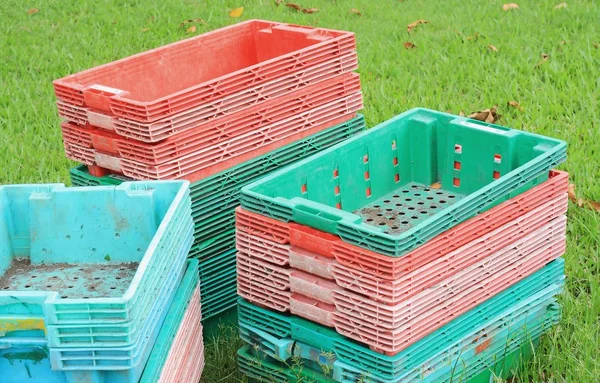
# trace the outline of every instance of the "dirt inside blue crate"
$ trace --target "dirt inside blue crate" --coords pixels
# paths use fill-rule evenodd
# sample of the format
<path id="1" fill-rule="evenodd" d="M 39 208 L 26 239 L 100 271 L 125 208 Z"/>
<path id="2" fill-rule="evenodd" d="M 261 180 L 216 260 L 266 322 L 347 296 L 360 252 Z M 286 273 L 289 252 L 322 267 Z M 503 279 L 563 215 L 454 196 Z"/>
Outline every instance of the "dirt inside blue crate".
<path id="1" fill-rule="evenodd" d="M 362 217 L 364 223 L 377 227 L 383 228 L 385 233 L 392 234 L 398 234 L 407 231 L 421 222 L 462 199 L 464 195 L 455 192 L 444 190 L 439 184 L 429 185 L 425 185 L 417 183 L 410 183 L 376 200 L 370 204 L 353 212 Z"/>
<path id="2" fill-rule="evenodd" d="M 14 259 L 9 269 L 0 277 L 0 290 L 21 291 L 56 291 L 62 299 L 72 298 L 76 299 L 103 298 L 118 297 L 122 296 L 129 286 L 138 267 L 139 263 L 135 262 L 122 263 L 110 262 L 103 264 L 71 264 L 63 263 L 41 264 L 31 264 L 29 258 Z"/>

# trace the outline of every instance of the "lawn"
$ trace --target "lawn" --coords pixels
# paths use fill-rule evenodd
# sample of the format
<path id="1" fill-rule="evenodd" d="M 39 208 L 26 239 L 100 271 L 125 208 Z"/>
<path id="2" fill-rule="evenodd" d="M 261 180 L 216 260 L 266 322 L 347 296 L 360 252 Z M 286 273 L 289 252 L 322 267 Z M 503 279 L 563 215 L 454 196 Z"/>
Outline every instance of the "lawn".
<path id="1" fill-rule="evenodd" d="M 379 0 L 294 0 L 304 8 L 318 8 L 318 12 L 305 14 L 271 0 L 202 1 L 198 0 L 146 1 L 99 0 L 95 1 L 56 0 L 37 1 L 3 0 L 0 4 L 0 162 L 4 170 L 0 174 L 0 183 L 69 182 L 68 171 L 74 164 L 64 157 L 51 80 L 78 71 L 246 19 L 259 18 L 356 31 L 367 122 L 371 126 L 413 107 L 420 106 L 445 111 L 469 113 L 498 104 L 499 124 L 561 138 L 569 143 L 568 162 L 560 168 L 568 171 L 580 197 L 600 201 L 600 104 L 600 5 L 591 0 L 567 0 L 567 7 L 555 8 L 559 0 L 520 1 L 518 9 L 503 11 L 503 1 L 483 0 Z M 600 380 L 600 213 L 571 204 L 568 213 L 568 247 L 565 255 L 567 280 L 562 321 L 545 337 L 533 361 L 519 372 L 518 381 L 549 382 L 595 382 Z M 207 340 L 207 362 L 203 382 L 238 382 L 241 378 L 235 368 L 234 351 L 239 344 L 234 330 L 216 339 Z M 241 18 L 230 18 L 229 9 L 244 6 Z M 406 25 L 421 19 L 429 21 L 408 33 Z M 179 27 L 182 21 L 197 18 L 204 21 Z M 506 105 L 510 101 L 519 102 L 520 108 Z M 196 26 L 196 32 L 185 33 L 192 24 Z M 406 42 L 413 43 L 417 48 L 405 49 Z M 361 14 L 348 12 L 354 8 Z"/>

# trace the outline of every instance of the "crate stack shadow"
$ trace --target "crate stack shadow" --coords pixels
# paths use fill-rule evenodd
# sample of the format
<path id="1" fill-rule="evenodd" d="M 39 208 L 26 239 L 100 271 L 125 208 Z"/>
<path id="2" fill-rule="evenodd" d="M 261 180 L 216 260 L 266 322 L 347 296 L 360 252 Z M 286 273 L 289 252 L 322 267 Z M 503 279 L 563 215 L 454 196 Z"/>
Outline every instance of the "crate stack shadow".
<path id="1" fill-rule="evenodd" d="M 118 184 L 126 180 L 157 180 L 184 179 L 191 182 L 192 213 L 194 224 L 194 241 L 188 257 L 199 261 L 203 321 L 223 316 L 235 308 L 238 297 L 236 291 L 235 207 L 239 205 L 239 194 L 242 187 L 271 171 L 325 149 L 364 130 L 364 117 L 356 113 L 363 105 L 357 66 L 356 42 L 353 33 L 254 20 L 224 28 L 60 79 L 54 82 L 66 155 L 83 164 L 71 170 L 71 178 L 74 185 L 97 185 Z"/>
<path id="2" fill-rule="evenodd" d="M 0 186 L 0 316 L 0 369 L 4 383 L 42 382 L 50 383 L 106 382 L 117 383 L 157 382 L 191 381 L 198 381 L 204 365 L 204 354 L 201 319 L 199 279 L 197 273 L 198 261 L 185 258 L 193 242 L 193 226 L 188 181 L 151 181 L 93 188 L 66 188 L 61 184 Z"/>
<path id="3" fill-rule="evenodd" d="M 552 169 L 566 159 L 566 144 L 562 141 L 425 109 L 413 109 L 327 150 L 275 172 L 242 189 L 241 206 L 236 212 L 236 228 L 240 334 L 246 344 L 238 353 L 238 366 L 252 381 L 281 382 L 315 381 L 320 382 L 489 382 L 491 376 L 508 377 L 532 351 L 540 336 L 559 320 L 560 312 L 556 297 L 563 286 L 568 174 Z"/>

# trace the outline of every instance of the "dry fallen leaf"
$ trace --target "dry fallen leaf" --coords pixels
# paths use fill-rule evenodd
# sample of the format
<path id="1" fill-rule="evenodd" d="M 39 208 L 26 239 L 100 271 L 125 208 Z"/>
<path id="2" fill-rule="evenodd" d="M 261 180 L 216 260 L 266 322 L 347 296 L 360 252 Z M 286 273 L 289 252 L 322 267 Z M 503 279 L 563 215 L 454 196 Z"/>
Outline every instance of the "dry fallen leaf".
<path id="1" fill-rule="evenodd" d="M 284 0 L 275 0 L 276 5 L 279 6 L 283 1 Z"/>
<path id="2" fill-rule="evenodd" d="M 541 61 L 537 63 L 535 67 L 539 67 L 549 59 L 549 55 L 544 53 L 541 54 L 542 59 Z"/>
<path id="3" fill-rule="evenodd" d="M 489 123 L 493 123 L 500 119 L 501 115 L 497 114 L 497 105 L 494 105 L 492 108 L 478 111 L 476 112 L 471 113 L 468 117 L 476 120 L 483 121 Z"/>
<path id="4" fill-rule="evenodd" d="M 516 108 L 520 110 L 524 110 L 523 109 L 517 101 L 511 101 L 507 102 L 507 105 L 512 106 L 510 107 Z"/>
<path id="5" fill-rule="evenodd" d="M 487 48 L 491 51 L 498 52 L 498 48 L 496 46 L 492 45 L 488 45 Z"/>
<path id="6" fill-rule="evenodd" d="M 562 2 L 564 3 L 557 4 L 554 8 L 554 9 L 558 9 L 567 8 L 567 6 L 568 6 L 566 2 Z"/>
<path id="7" fill-rule="evenodd" d="M 292 8 L 299 11 L 302 9 L 301 6 L 298 5 L 294 3 L 286 3 L 285 5 L 288 7 Z"/>
<path id="8" fill-rule="evenodd" d="M 191 27 L 187 29 L 185 33 L 188 34 L 196 32 L 197 28 L 196 26 L 191 26 Z"/>
<path id="9" fill-rule="evenodd" d="M 142 32 L 147 32 L 150 28 L 144 28 L 143 27 Z"/>
<path id="10" fill-rule="evenodd" d="M 358 10 L 353 8 L 353 9 L 350 10 L 349 13 L 353 13 L 359 16 L 362 16 L 361 12 Z"/>
<path id="11" fill-rule="evenodd" d="M 411 33 L 413 29 L 415 29 L 418 25 L 423 24 L 427 24 L 428 22 L 427 20 L 423 20 L 421 19 L 407 25 L 407 29 L 408 33 Z"/>
<path id="12" fill-rule="evenodd" d="M 513 9 L 517 9 L 519 8 L 518 4 L 514 3 L 503 4 L 503 9 L 504 11 L 508 11 Z"/>
<path id="13" fill-rule="evenodd" d="M 192 19 L 184 20 L 184 21 L 180 23 L 180 28 L 187 24 L 192 23 L 204 23 L 204 21 L 200 18 L 195 18 L 197 19 Z"/>
<path id="14" fill-rule="evenodd" d="M 304 13 L 311 14 L 319 11 L 319 9 L 317 8 L 305 8 L 307 9 L 302 9 L 303 14 Z"/>
<path id="15" fill-rule="evenodd" d="M 404 45 L 405 49 L 411 49 L 416 48 L 416 45 L 411 42 L 406 42 L 402 45 Z"/>
<path id="16" fill-rule="evenodd" d="M 575 190 L 576 188 L 574 184 L 569 184 L 568 189 L 568 195 L 569 199 L 579 207 L 581 207 L 599 212 L 600 212 L 600 203 L 595 201 L 588 200 L 580 198 L 577 198 Z"/>
<path id="17" fill-rule="evenodd" d="M 472 36 L 467 37 L 467 40 L 477 39 L 479 36 L 479 32 L 477 32 Z"/>
<path id="18" fill-rule="evenodd" d="M 243 16 L 242 15 L 244 11 L 244 7 L 239 7 L 234 9 L 229 12 L 229 16 L 233 18 L 237 18 L 241 16 Z"/>
<path id="19" fill-rule="evenodd" d="M 30 15 L 32 15 L 39 12 L 39 9 L 35 8 L 32 8 L 30 9 L 26 12 Z"/>
<path id="20" fill-rule="evenodd" d="M 464 117 L 467 115 L 463 112 L 465 111 L 460 110 L 462 111 L 459 111 L 459 116 Z"/>
<path id="21" fill-rule="evenodd" d="M 436 182 L 436 183 L 431 184 L 429 188 L 432 189 L 436 190 L 441 188 L 441 184 L 440 182 Z"/>
<path id="22" fill-rule="evenodd" d="M 117 24 L 117 20 L 115 20 L 110 23 L 114 25 L 115 24 Z"/>
<path id="23" fill-rule="evenodd" d="M 599 47 L 600 49 L 600 43 L 593 43 L 594 48 L 598 49 Z"/>

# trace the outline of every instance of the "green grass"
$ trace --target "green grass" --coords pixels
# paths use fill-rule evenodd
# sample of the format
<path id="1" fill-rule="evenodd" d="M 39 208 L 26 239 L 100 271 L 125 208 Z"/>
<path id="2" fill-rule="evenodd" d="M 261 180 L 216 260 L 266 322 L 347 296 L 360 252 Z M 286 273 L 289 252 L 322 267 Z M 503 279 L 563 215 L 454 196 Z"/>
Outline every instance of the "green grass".
<path id="1" fill-rule="evenodd" d="M 1 2 L 0 69 L 0 183 L 68 182 L 68 168 L 75 165 L 64 157 L 51 81 L 56 78 L 135 53 L 188 37 L 179 25 L 185 19 L 202 18 L 197 34 L 250 18 L 261 18 L 354 31 L 357 35 L 362 82 L 365 98 L 365 115 L 370 126 L 415 106 L 466 113 L 499 104 L 500 124 L 561 138 L 569 142 L 569 160 L 562 168 L 569 171 L 580 196 L 600 201 L 600 112 L 600 50 L 593 45 L 600 43 L 600 8 L 594 1 L 570 0 L 566 9 L 554 10 L 559 0 L 519 1 L 520 10 L 502 12 L 502 1 L 480 0 L 417 1 L 365 0 L 295 0 L 301 6 L 320 8 L 316 14 L 303 14 L 269 0 L 203 1 L 198 0 L 168 1 L 83 1 L 65 0 L 27 1 L 5 0 Z M 567 263 L 567 287 L 563 298 L 564 308 L 563 320 L 542 342 L 533 362 L 520 372 L 520 381 L 549 382 L 596 382 L 600 374 L 600 257 L 599 253 L 600 215 L 571 205 L 569 212 Z M 234 382 L 240 379 L 234 365 L 234 351 L 240 343 L 231 331 L 214 342 L 208 341 L 204 382 Z M 244 5 L 245 11 L 240 19 L 228 18 L 228 9 Z M 418 19 L 429 20 L 409 35 L 405 26 Z M 505 106 L 511 99 L 523 105 L 523 111 Z M 548 54 L 550 59 L 536 68 L 542 53 Z M 417 45 L 416 49 L 406 50 L 402 44 L 409 41 Z M 363 16 L 347 13 L 351 8 L 359 9 Z M 28 15 L 29 8 L 39 8 L 39 13 Z M 498 52 L 489 51 L 488 45 L 497 46 Z"/>

